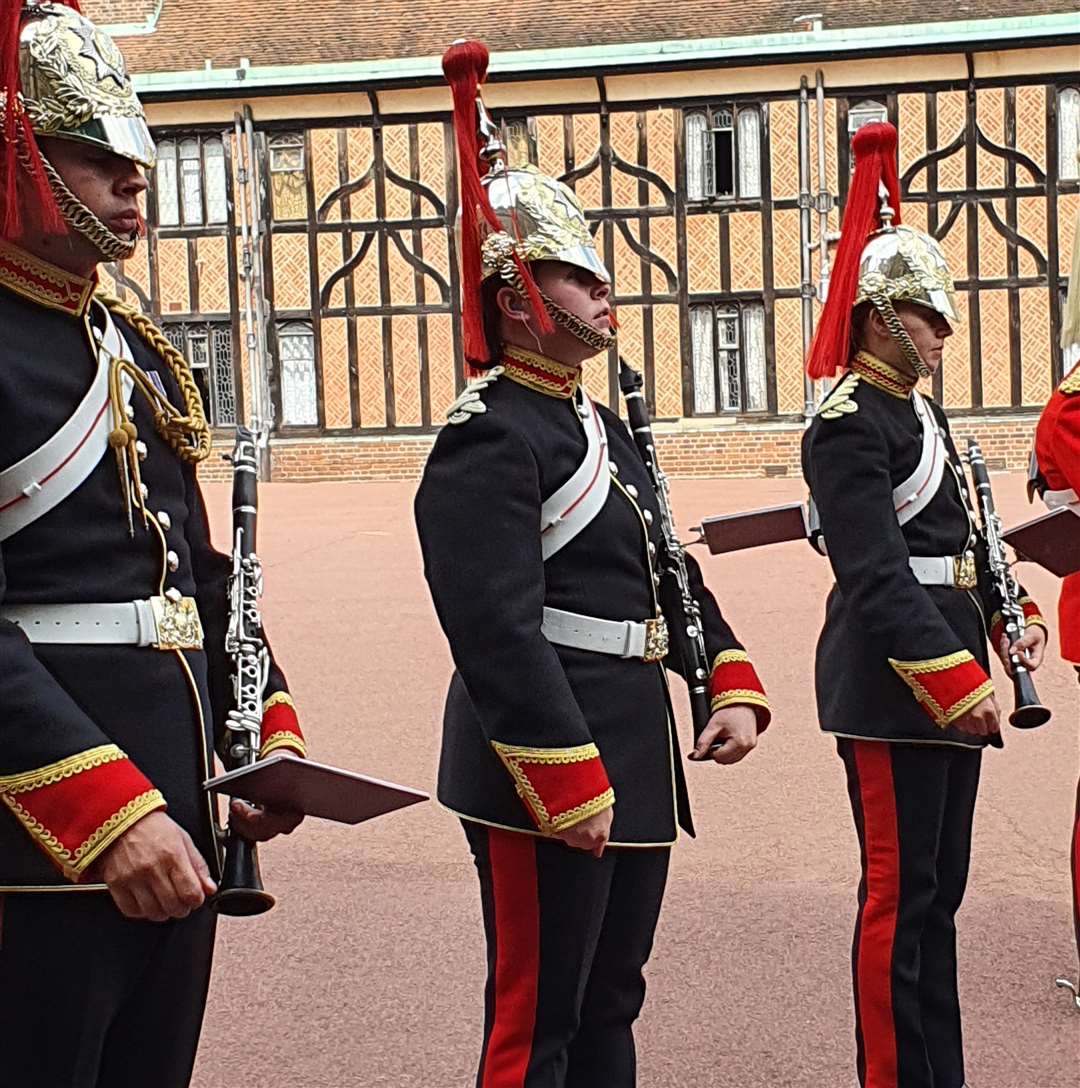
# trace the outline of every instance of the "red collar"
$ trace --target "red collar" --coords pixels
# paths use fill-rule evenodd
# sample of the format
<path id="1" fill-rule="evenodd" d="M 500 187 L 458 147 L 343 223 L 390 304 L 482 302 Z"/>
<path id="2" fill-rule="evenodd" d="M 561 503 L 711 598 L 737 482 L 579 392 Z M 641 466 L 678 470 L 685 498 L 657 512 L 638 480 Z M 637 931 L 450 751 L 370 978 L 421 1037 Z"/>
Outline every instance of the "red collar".
<path id="1" fill-rule="evenodd" d="M 88 279 L 57 267 L 33 255 L 5 240 L 0 239 L 0 286 L 34 303 L 75 316 L 80 316 L 85 313 L 97 284 L 95 278 Z"/>

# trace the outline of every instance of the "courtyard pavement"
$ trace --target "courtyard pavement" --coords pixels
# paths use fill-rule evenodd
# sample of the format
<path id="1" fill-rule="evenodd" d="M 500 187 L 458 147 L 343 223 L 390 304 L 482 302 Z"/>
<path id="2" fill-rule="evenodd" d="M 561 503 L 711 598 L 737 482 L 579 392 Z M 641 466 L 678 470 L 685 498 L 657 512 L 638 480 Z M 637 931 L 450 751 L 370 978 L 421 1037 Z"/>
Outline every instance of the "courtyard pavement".
<path id="1" fill-rule="evenodd" d="M 800 542 L 724 557 L 695 550 L 726 615 L 749 649 L 771 697 L 775 716 L 757 751 L 737 767 L 688 766 L 699 836 L 678 842 L 637 1034 L 642 1088 L 855 1088 L 849 957 L 858 870 L 857 845 L 835 746 L 818 732 L 812 694 L 812 659 L 830 576 L 827 563 Z M 264 876 L 279 905 L 260 919 L 223 919 L 204 1035 L 194 1083 L 198 1088 L 461 1088 L 472 1085 L 482 1026 L 483 945 L 474 872 L 458 821 L 433 802 L 353 828 L 309 820 L 294 835 L 261 849 Z M 262 488 L 259 537 L 266 578 L 265 616 L 275 653 L 288 674 L 313 757 L 433 791 L 442 703 L 452 665 L 424 584 L 411 513 L 412 483 L 270 484 Z M 985 756 L 969 893 L 960 917 L 961 980 L 970 1084 L 975 1088 L 1075 1088 L 1080 1057 L 1080 1013 L 1052 979 L 1077 970 L 1069 903 L 1068 844 L 1078 767 L 1078 694 L 1075 676 L 1057 657 L 1036 677 L 1041 696 L 1056 711 L 1052 724 L 1027 734 L 1008 728 L 1005 749 Z M 682 526 L 708 515 L 803 498 L 799 480 L 675 481 L 674 500 Z M 994 477 L 1006 525 L 1031 517 L 1019 474 Z M 228 542 L 228 489 L 216 484 L 205 488 L 219 547 Z M 1021 577 L 1049 616 L 1055 613 L 1057 580 L 1025 566 Z M 999 671 L 998 700 L 1011 709 L 1012 689 Z"/>

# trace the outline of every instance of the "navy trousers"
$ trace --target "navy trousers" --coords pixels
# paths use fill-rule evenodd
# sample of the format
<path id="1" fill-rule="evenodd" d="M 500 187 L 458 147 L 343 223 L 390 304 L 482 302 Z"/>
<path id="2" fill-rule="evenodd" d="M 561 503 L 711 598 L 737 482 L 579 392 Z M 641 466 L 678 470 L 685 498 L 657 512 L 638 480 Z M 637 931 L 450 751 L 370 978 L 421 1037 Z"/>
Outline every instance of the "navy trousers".
<path id="1" fill-rule="evenodd" d="M 209 981 L 216 916 L 205 906 L 185 919 L 159 923 L 124 919 L 106 892 L 64 892 L 0 894 L 0 1083 L 27 1088 L 185 1088 L 191 1080 Z"/>
<path id="2" fill-rule="evenodd" d="M 955 915 L 963 899 L 968 875 L 973 815 L 981 764 L 981 749 L 840 739 L 837 745 L 847 771 L 848 787 L 861 849 L 862 875 L 853 951 L 853 985 L 855 998 L 858 1076 L 863 1088 L 962 1088 L 965 1079 L 957 975 Z"/>
<path id="3" fill-rule="evenodd" d="M 650 954 L 668 871 L 669 848 L 611 848 L 599 859 L 558 842 L 463 821 L 480 879 L 488 960 L 483 1048 L 476 1088 L 628 1088 L 636 1084 L 636 1058 L 632 1028 L 645 998 L 643 968 Z"/>

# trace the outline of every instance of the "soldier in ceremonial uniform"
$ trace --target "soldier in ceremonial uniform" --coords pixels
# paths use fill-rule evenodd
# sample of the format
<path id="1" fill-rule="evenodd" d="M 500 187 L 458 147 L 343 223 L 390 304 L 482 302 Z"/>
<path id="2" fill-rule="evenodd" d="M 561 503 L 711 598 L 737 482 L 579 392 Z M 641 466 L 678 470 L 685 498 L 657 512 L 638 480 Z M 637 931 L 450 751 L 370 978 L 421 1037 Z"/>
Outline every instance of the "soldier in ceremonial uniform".
<path id="1" fill-rule="evenodd" d="M 1029 490 L 1032 495 L 1036 490 L 1050 510 L 1065 506 L 1080 515 L 1080 360 L 1059 385 L 1043 411 L 1036 432 L 1034 455 L 1036 473 Z M 1074 665 L 1080 680 L 1080 572 L 1064 577 L 1060 593 L 1058 611 L 1061 657 Z M 1080 341 L 1080 225 L 1078 225 L 1074 254 L 1073 272 L 1062 335 L 1062 344 L 1065 349 Z M 1071 867 L 1074 923 L 1079 961 L 1080 957 L 1080 782 L 1078 782 L 1076 807 L 1071 842 Z M 1080 1006 L 1080 979 L 1071 988 Z"/>
<path id="2" fill-rule="evenodd" d="M 820 542 L 836 575 L 816 656 L 816 690 L 821 728 L 835 736 L 846 771 L 863 866 L 853 960 L 859 1079 L 864 1088 L 961 1088 L 965 1079 L 956 973 L 955 914 L 964 895 L 982 747 L 1000 744 L 999 715 L 989 674 L 988 639 L 999 654 L 1005 646 L 981 537 L 972 512 L 966 477 L 943 410 L 914 387 L 938 368 L 955 316 L 952 280 L 937 241 L 900 223 L 895 130 L 888 124 L 861 127 L 854 139 L 856 163 L 828 299 L 807 364 L 813 378 L 842 375 L 822 402 L 803 440 L 803 470 L 820 519 Z M 1041 661 L 1046 631 L 1034 603 L 1023 597 L 1026 630 L 1015 646 L 1033 669 Z"/>
<path id="3" fill-rule="evenodd" d="M 453 91 L 462 184 L 462 257 L 466 357 L 483 372 L 456 402 L 428 460 L 415 506 L 427 580 L 456 665 L 445 708 L 438 795 L 461 818 L 479 875 L 488 957 L 483 1049 L 477 1079 L 479 1088 L 627 1088 L 635 1083 L 634 1023 L 644 999 L 643 967 L 649 955 L 677 827 L 693 831 L 664 674 L 668 643 L 656 550 L 661 546 L 656 496 L 628 430 L 615 414 L 591 401 L 581 385 L 582 362 L 613 344 L 611 282 L 572 190 L 530 168 L 509 168 L 476 91 L 486 69 L 487 51 L 479 42 L 456 43 L 443 59 Z M 732 764 L 751 750 L 770 715 L 756 672 L 691 562 L 710 658 L 713 715 L 692 756 Z"/>
<path id="4" fill-rule="evenodd" d="M 5 100 L 0 173 L 0 726 L 0 1081 L 23 1088 L 183 1088 L 190 1080 L 209 977 L 215 917 L 206 904 L 220 872 L 214 814 L 202 787 L 230 705 L 230 673 L 224 645 L 230 560 L 212 549 L 194 465 L 209 453 L 210 435 L 191 372 L 157 329 L 125 305 L 95 296 L 98 263 L 131 256 L 141 231 L 139 200 L 155 149 L 117 47 L 91 23 L 65 4 L 3 4 L 0 32 L 0 72 Z M 284 748 L 303 754 L 303 740 L 283 676 L 272 666 L 263 731 L 263 753 Z M 264 839 L 294 827 L 299 817 L 235 804 L 232 822 L 247 838 Z"/>

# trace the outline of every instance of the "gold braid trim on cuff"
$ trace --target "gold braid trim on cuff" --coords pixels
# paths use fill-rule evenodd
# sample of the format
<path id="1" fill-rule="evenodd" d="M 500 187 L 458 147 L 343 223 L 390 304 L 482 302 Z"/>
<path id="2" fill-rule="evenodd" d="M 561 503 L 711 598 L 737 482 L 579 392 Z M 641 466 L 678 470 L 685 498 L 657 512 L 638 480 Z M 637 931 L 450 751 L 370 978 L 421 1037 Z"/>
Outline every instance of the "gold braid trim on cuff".
<path id="1" fill-rule="evenodd" d="M 283 730 L 271 734 L 263 743 L 260 749 L 259 758 L 263 759 L 276 750 L 283 748 L 288 748 L 301 755 L 306 757 L 307 752 L 304 740 L 294 732 Z"/>
<path id="2" fill-rule="evenodd" d="M 136 822 L 151 811 L 165 806 L 164 796 L 156 789 L 151 789 L 130 801 L 106 820 L 74 851 L 68 850 L 50 831 L 9 795 L 3 795 L 3 799 L 15 816 L 57 863 L 66 877 L 74 881 L 122 834 Z"/>
<path id="3" fill-rule="evenodd" d="M 730 649 L 719 652 L 714 659 L 712 665 L 713 672 L 721 665 L 733 663 L 750 663 L 750 658 L 746 651 L 737 649 Z"/>
<path id="4" fill-rule="evenodd" d="M 960 717 L 983 699 L 992 694 L 994 690 L 992 681 L 988 680 L 944 712 L 942 720 L 936 721 L 943 729 Z"/>
<path id="5" fill-rule="evenodd" d="M 574 825 L 614 805 L 614 790 L 610 786 L 605 792 L 595 798 L 561 814 L 553 821 L 549 821 L 551 830 L 558 832 Z"/>
<path id="6" fill-rule="evenodd" d="M 54 763 L 22 773 L 0 778 L 0 794 L 11 795 L 34 790 L 44 786 L 51 785 L 98 766 L 126 759 L 126 754 L 115 744 L 104 744 L 81 752 Z"/>
<path id="7" fill-rule="evenodd" d="M 889 663 L 911 690 L 919 703 L 929 709 L 935 723 L 943 729 L 965 713 L 985 697 L 993 693 L 993 682 L 988 679 L 948 708 L 943 708 L 916 677 L 945 671 L 975 660 L 970 651 L 964 650 L 937 658 L 920 661 L 900 661 L 890 658 Z"/>
<path id="8" fill-rule="evenodd" d="M 266 699 L 263 704 L 263 713 L 275 706 L 283 704 L 295 708 L 295 704 L 289 693 L 284 691 L 278 691 Z"/>
<path id="9" fill-rule="evenodd" d="M 548 810 L 532 783 L 520 767 L 521 762 L 549 765 L 568 765 L 600 758 L 599 748 L 593 743 L 565 748 L 536 748 L 522 747 L 491 741 L 492 746 L 513 778 L 517 792 L 528 801 L 537 821 L 540 832 L 548 834 L 563 830 L 609 807 L 614 804 L 614 790 L 610 787 L 599 795 L 552 819 Z"/>
<path id="10" fill-rule="evenodd" d="M 732 705 L 755 705 L 771 710 L 767 697 L 760 692 L 753 689 L 733 689 L 714 695 L 710 704 L 710 711 L 714 713 L 722 708 Z"/>

